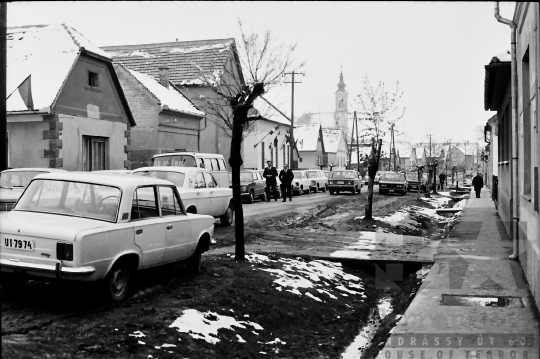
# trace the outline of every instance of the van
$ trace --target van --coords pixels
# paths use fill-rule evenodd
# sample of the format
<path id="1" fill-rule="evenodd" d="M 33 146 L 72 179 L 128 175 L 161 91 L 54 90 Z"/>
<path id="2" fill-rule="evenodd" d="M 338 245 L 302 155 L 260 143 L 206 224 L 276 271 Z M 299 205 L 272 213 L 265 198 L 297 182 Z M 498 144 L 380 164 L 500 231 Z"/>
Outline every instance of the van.
<path id="1" fill-rule="evenodd" d="M 230 185 L 227 166 L 223 155 L 219 154 L 215 154 L 194 152 L 173 152 L 171 153 L 157 154 L 152 157 L 152 166 L 164 166 L 187 167 L 198 167 L 207 169 L 211 171 L 219 186 L 222 187 L 229 188 Z"/>

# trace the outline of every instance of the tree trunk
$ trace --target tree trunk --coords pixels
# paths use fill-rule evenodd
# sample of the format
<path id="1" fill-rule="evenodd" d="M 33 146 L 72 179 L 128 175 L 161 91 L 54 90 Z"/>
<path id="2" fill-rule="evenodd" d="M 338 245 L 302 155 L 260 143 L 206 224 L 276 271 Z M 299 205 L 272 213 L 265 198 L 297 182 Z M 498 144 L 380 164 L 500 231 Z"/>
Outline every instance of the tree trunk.
<path id="1" fill-rule="evenodd" d="M 377 172 L 379 167 L 380 155 L 382 144 L 382 139 L 379 139 L 377 149 L 375 147 L 375 141 L 372 137 L 372 148 L 371 155 L 369 160 L 368 169 L 368 202 L 365 209 L 365 215 L 364 219 L 368 219 L 369 220 L 373 219 L 372 215 L 373 203 L 373 188 L 374 178 Z"/>
<path id="2" fill-rule="evenodd" d="M 233 199 L 235 228 L 235 260 L 245 260 L 244 226 L 244 220 L 241 196 L 240 171 L 243 161 L 241 155 L 241 148 L 243 129 L 242 120 L 239 114 L 235 113 L 233 120 L 233 127 L 231 143 L 231 149 L 229 161 L 232 171 L 232 183 Z"/>

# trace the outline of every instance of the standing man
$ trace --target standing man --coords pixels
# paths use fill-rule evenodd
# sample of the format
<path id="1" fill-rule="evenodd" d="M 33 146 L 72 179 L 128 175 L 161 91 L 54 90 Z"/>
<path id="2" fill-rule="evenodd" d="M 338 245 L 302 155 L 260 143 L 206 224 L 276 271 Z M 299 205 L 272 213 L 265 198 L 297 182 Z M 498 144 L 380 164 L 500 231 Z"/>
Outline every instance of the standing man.
<path id="1" fill-rule="evenodd" d="M 483 179 L 481 175 L 481 171 L 476 174 L 478 175 L 474 177 L 472 181 L 472 184 L 476 192 L 476 198 L 480 198 L 481 187 L 482 189 L 483 187 Z"/>
<path id="2" fill-rule="evenodd" d="M 272 187 L 273 194 L 276 202 L 278 200 L 279 194 L 277 190 L 276 185 L 277 183 L 276 178 L 278 175 L 276 168 L 272 166 L 272 162 L 271 161 L 267 161 L 267 168 L 264 169 L 263 176 L 265 177 L 266 181 L 266 199 L 268 203 L 270 200 L 270 187 Z"/>
<path id="3" fill-rule="evenodd" d="M 289 197 L 289 201 L 292 201 L 292 182 L 294 178 L 294 175 L 291 169 L 289 169 L 287 164 L 284 164 L 284 166 L 283 170 L 281 170 L 279 174 L 279 178 L 282 184 L 282 194 L 283 202 L 286 202 L 286 198 Z"/>
<path id="4" fill-rule="evenodd" d="M 446 177 L 445 173 L 441 173 L 439 176 L 440 182 L 440 189 L 443 190 L 444 188 L 444 182 L 446 178 Z"/>

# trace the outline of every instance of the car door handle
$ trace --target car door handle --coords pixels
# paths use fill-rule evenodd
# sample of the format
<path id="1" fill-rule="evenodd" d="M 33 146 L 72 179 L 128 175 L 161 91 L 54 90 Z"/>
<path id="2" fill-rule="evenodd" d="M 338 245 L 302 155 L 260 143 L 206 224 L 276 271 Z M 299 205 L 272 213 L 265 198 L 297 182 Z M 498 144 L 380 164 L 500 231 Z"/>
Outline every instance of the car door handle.
<path id="1" fill-rule="evenodd" d="M 143 233 L 143 229 L 138 229 L 137 231 L 136 229 L 136 234 L 139 235 Z"/>
<path id="2" fill-rule="evenodd" d="M 167 230 L 171 230 L 173 227 L 173 225 L 167 225 L 166 229 L 167 227 Z"/>

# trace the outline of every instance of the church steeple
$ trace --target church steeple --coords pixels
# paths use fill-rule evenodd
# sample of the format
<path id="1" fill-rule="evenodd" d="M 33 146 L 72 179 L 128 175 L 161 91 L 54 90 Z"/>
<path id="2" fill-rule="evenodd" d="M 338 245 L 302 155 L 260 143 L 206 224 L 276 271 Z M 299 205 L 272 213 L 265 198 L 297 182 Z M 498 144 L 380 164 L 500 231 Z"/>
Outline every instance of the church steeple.
<path id="1" fill-rule="evenodd" d="M 342 70 L 341 68 L 340 77 L 340 82 L 338 84 L 338 91 L 344 92 L 345 90 L 345 86 L 346 86 L 344 82 L 343 81 L 343 75 Z"/>

